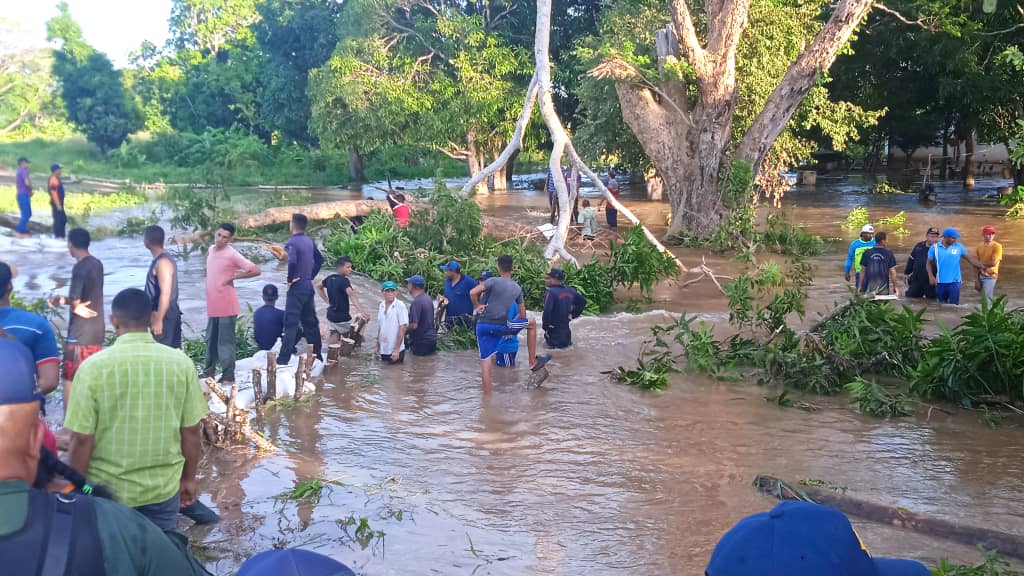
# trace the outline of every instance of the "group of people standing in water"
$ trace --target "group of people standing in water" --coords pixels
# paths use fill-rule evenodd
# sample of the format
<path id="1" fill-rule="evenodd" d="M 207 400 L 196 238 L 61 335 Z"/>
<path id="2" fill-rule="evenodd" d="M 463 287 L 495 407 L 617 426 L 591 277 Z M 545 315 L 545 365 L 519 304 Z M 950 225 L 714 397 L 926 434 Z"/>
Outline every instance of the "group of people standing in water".
<path id="1" fill-rule="evenodd" d="M 956 228 L 950 227 L 940 232 L 938 228 L 928 227 L 925 239 L 915 245 L 909 256 L 903 271 L 906 288 L 904 295 L 913 298 L 935 299 L 941 303 L 958 305 L 964 278 L 961 269 L 961 260 L 966 260 L 973 269 L 974 288 L 987 300 L 993 300 L 1003 254 L 1002 245 L 995 240 L 996 229 L 990 225 L 981 230 L 981 242 L 973 252 L 960 242 L 961 235 Z M 900 295 L 900 290 L 897 281 L 897 259 L 888 246 L 888 234 L 882 230 L 876 233 L 872 224 L 862 226 L 860 237 L 850 244 L 845 265 L 845 280 L 850 281 L 853 272 L 856 290 L 861 293 L 881 295 Z"/>

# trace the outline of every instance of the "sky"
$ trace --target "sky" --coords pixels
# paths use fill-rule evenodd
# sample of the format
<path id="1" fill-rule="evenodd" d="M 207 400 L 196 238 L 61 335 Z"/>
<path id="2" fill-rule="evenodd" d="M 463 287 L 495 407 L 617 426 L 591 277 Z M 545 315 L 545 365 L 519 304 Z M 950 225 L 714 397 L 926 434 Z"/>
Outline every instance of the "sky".
<path id="1" fill-rule="evenodd" d="M 159 46 L 163 45 L 168 35 L 167 22 L 172 4 L 172 0 L 66 0 L 72 16 L 81 26 L 85 40 L 108 56 L 118 68 L 127 65 L 129 53 L 136 49 L 143 40 L 148 40 Z M 2 10 L 8 21 L 14 21 L 20 29 L 23 40 L 27 45 L 46 45 L 46 21 L 57 14 L 57 0 L 0 0 L 0 5 L 11 3 L 18 5 L 16 11 Z"/>

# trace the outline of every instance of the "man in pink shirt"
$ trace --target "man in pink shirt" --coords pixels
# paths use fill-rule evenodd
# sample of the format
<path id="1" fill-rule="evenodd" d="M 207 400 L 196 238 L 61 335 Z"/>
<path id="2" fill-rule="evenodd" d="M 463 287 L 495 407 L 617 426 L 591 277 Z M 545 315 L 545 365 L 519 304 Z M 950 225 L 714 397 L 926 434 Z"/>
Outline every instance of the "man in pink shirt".
<path id="1" fill-rule="evenodd" d="M 234 281 L 258 276 L 262 273 L 257 266 L 237 252 L 230 244 L 235 233 L 235 226 L 229 223 L 222 223 L 215 232 L 214 245 L 208 250 L 206 289 L 208 315 L 206 361 L 203 373 L 204 377 L 214 377 L 218 362 L 222 368 L 221 382 L 235 382 L 234 372 L 236 357 L 236 322 L 240 308 Z"/>

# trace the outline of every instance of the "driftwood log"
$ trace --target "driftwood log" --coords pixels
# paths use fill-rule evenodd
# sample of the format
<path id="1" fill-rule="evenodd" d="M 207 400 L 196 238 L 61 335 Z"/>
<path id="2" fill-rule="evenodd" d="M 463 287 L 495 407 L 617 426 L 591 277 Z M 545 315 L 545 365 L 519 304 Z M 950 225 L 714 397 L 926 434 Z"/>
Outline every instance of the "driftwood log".
<path id="1" fill-rule="evenodd" d="M 276 452 L 277 448 L 259 433 L 251 429 L 248 420 L 248 410 L 239 410 L 235 405 L 235 400 L 237 396 L 237 385 L 233 385 L 229 396 L 224 393 L 212 378 L 207 378 L 205 387 L 208 395 L 212 394 L 218 397 L 226 406 L 226 414 L 222 415 L 210 411 L 203 420 L 203 426 L 206 438 L 209 442 L 219 445 L 230 442 L 236 442 L 243 439 L 255 445 L 259 450 L 267 452 Z"/>
<path id="2" fill-rule="evenodd" d="M 19 222 L 20 218 L 19 216 L 5 213 L 0 213 L 0 226 L 12 229 L 16 228 Z M 30 234 L 46 234 L 52 232 L 52 228 L 37 221 L 30 220 L 27 229 Z"/>
<path id="3" fill-rule="evenodd" d="M 758 475 L 752 484 L 761 492 L 782 500 L 798 500 L 812 502 L 835 508 L 847 514 L 870 521 L 897 527 L 974 546 L 980 546 L 1003 555 L 1024 559 L 1024 537 L 994 530 L 966 525 L 953 521 L 919 515 L 904 508 L 882 505 L 853 498 L 831 489 L 807 486 L 794 486 L 772 476 Z"/>

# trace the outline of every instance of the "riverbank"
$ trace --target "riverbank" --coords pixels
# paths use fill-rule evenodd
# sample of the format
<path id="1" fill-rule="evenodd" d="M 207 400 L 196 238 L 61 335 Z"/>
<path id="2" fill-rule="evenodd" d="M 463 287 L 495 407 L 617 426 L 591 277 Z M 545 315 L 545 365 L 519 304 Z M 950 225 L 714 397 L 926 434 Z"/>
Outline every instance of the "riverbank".
<path id="1" fill-rule="evenodd" d="M 652 326 L 670 321 L 669 311 L 685 311 L 713 324 L 727 323 L 728 302 L 710 281 L 685 287 L 667 283 L 655 286 L 651 311 L 581 318 L 573 323 L 575 347 L 556 352 L 548 382 L 540 390 L 526 389 L 525 369 L 497 370 L 494 394 L 480 395 L 476 351 L 453 351 L 388 367 L 371 359 L 368 346 L 328 371 L 317 398 L 306 405 L 270 410 L 255 423 L 282 452 L 264 457 L 236 451 L 209 451 L 200 470 L 200 499 L 216 508 L 225 522 L 210 528 L 187 528 L 214 574 L 231 573 L 250 554 L 276 546 L 303 546 L 330 554 L 369 576 L 435 571 L 440 574 L 513 576 L 570 573 L 659 576 L 700 575 L 716 540 L 739 518 L 775 505 L 749 485 L 757 473 L 847 485 L 850 496 L 1019 534 L 1024 532 L 1024 504 L 1017 498 L 1024 427 L 1012 416 L 993 429 L 979 412 L 935 412 L 884 421 L 856 413 L 844 397 L 815 397 L 819 411 L 784 410 L 765 400 L 766 390 L 746 382 L 722 382 L 692 374 L 672 374 L 667 392 L 650 394 L 613 382 L 602 372 L 633 363 Z M 911 235 L 895 243 L 899 263 L 928 225 L 946 220 L 971 229 L 995 216 L 994 208 L 970 198 L 929 209 L 902 198 L 875 199 L 856 192 L 824 188 L 788 196 L 790 219 L 821 235 L 843 236 L 839 224 L 853 206 L 864 204 L 880 216 L 906 208 Z M 853 519 L 873 554 L 919 558 L 932 566 L 941 557 L 968 563 L 980 558 L 973 548 Z M 150 258 L 138 236 L 97 240 L 91 251 L 107 265 L 106 299 L 125 287 L 142 287 Z M 21 269 L 14 288 L 19 295 L 39 297 L 66 287 L 73 262 L 63 249 L 41 257 L 28 249 L 4 252 Z M 808 303 L 808 324 L 848 294 L 840 270 L 845 253 L 841 244 L 810 260 L 815 270 Z M 476 198 L 484 213 L 534 225 L 546 219 L 544 192 L 515 191 Z M 178 265 L 182 307 L 192 335 L 205 325 L 204 258 L 183 255 Z M 259 305 L 263 283 L 284 285 L 285 269 L 279 262 L 266 261 L 260 278 L 236 283 L 244 311 Z M 734 275 L 742 268 L 728 255 L 690 248 L 673 250 L 689 267 L 705 261 L 719 273 Z M 1010 259 L 997 290 L 1021 301 L 1017 231 L 1005 231 Z M 327 486 L 319 502 L 281 500 L 276 497 L 315 477 L 344 483 Z M 657 222 L 666 205 L 644 200 L 641 190 L 625 189 L 623 201 L 646 221 Z M 322 189 L 302 193 L 309 202 L 381 196 L 379 191 Z M 380 301 L 379 284 L 360 275 L 352 280 L 364 308 L 374 310 Z M 926 319 L 952 325 L 968 310 L 929 304 Z M 232 203 L 248 206 L 271 199 L 271 192 L 248 190 L 232 194 Z M 364 517 L 369 531 L 356 532 Z"/>

